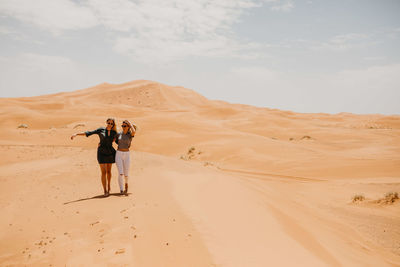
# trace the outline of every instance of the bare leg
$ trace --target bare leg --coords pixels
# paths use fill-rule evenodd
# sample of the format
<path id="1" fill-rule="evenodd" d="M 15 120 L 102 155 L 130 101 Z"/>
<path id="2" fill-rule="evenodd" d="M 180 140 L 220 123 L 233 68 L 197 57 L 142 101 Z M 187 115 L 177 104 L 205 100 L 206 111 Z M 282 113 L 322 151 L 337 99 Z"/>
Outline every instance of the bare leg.
<path id="1" fill-rule="evenodd" d="M 105 164 L 106 166 L 106 173 L 108 184 L 107 183 L 108 188 L 108 192 L 110 192 L 110 188 L 111 176 L 111 170 L 112 164 L 110 163 Z"/>
<path id="2" fill-rule="evenodd" d="M 101 180 L 103 187 L 104 191 L 104 195 L 107 195 L 108 192 L 106 188 L 106 164 L 98 164 L 100 165 L 101 173 Z"/>

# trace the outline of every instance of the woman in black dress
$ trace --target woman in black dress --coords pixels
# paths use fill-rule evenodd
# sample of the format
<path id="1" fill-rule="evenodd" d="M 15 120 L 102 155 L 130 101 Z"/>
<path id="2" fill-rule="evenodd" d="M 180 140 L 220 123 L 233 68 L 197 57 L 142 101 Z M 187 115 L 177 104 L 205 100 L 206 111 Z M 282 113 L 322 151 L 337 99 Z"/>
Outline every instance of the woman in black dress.
<path id="1" fill-rule="evenodd" d="M 115 121 L 113 118 L 108 118 L 106 122 L 107 123 L 107 127 L 101 127 L 95 130 L 78 133 L 71 135 L 71 141 L 77 136 L 81 136 L 85 135 L 87 138 L 91 135 L 96 134 L 99 136 L 100 140 L 97 151 L 97 159 L 100 166 L 101 172 L 101 179 L 104 191 L 104 196 L 108 196 L 110 192 L 111 171 L 112 163 L 115 163 L 115 157 L 116 151 L 113 147 L 112 144 L 115 140 L 117 132 Z"/>

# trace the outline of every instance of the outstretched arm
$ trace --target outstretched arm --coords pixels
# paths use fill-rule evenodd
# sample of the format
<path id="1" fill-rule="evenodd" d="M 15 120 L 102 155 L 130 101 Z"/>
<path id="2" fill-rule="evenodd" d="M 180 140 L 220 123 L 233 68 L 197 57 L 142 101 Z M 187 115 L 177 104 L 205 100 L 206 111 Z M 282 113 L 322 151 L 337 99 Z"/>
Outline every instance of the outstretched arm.
<path id="1" fill-rule="evenodd" d="M 86 136 L 86 133 L 84 132 L 79 132 L 81 133 L 76 133 L 71 136 L 71 140 L 72 140 L 77 136 Z"/>
<path id="2" fill-rule="evenodd" d="M 105 129 L 101 127 L 97 129 L 96 130 L 83 132 L 77 133 L 71 136 L 71 140 L 74 140 L 72 139 L 79 135 L 80 136 L 84 136 L 88 137 L 94 134 L 98 134 L 103 130 Z"/>

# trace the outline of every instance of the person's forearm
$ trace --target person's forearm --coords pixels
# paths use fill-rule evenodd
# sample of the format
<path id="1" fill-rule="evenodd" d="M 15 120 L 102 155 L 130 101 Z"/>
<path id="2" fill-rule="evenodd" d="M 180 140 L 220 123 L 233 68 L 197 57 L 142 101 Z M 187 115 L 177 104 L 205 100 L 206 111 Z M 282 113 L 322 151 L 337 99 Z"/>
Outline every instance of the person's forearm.
<path id="1" fill-rule="evenodd" d="M 79 133 L 74 134 L 71 136 L 71 140 L 72 140 L 77 136 L 86 136 L 86 133 L 85 132 L 81 132 Z"/>
<path id="2" fill-rule="evenodd" d="M 132 123 L 130 126 L 131 132 L 131 136 L 134 136 L 136 131 L 137 130 L 133 127 Z"/>

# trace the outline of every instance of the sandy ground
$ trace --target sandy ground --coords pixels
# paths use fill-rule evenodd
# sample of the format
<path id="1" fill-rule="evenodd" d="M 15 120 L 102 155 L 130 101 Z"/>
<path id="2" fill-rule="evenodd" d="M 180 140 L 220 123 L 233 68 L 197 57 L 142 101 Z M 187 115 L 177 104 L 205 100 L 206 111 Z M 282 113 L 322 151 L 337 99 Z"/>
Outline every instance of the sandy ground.
<path id="1" fill-rule="evenodd" d="M 400 199 L 388 204 L 382 200 L 387 192 L 400 192 L 400 116 L 337 114 L 303 114 L 209 100 L 191 90 L 180 87 L 172 87 L 149 81 L 136 81 L 119 85 L 105 84 L 73 92 L 27 98 L 0 98 L 0 151 L 2 158 L 0 165 L 0 207 L 2 212 L 0 222 L 0 266 L 297 266 L 400 266 Z M 119 125 L 126 117 L 140 126 L 132 145 L 129 196 L 118 195 L 117 170 L 113 164 L 112 193 L 107 199 L 101 196 L 100 172 L 96 159 L 97 136 L 70 138 L 71 134 L 104 126 L 107 117 L 115 117 Z M 364 201 L 352 202 L 355 195 L 364 195 Z M 24 123 L 29 128 L 17 128 Z"/>

